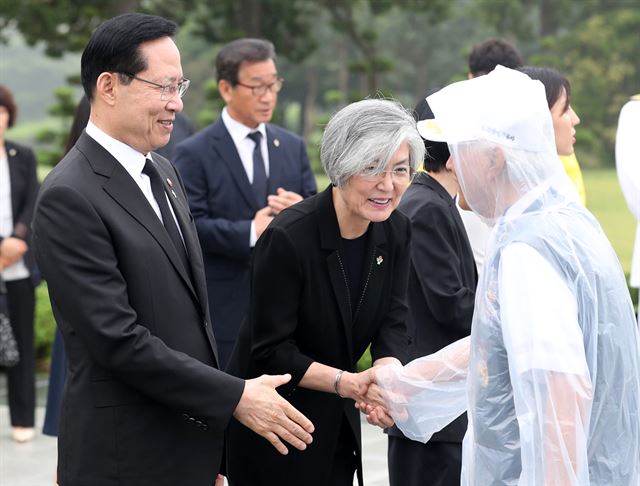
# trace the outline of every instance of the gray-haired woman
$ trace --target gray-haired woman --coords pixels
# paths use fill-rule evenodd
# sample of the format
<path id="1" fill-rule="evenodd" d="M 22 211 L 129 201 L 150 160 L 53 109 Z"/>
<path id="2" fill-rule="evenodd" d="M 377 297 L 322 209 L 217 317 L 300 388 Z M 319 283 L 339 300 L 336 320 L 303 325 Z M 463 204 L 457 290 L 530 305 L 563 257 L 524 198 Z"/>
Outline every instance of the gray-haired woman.
<path id="1" fill-rule="evenodd" d="M 401 357 L 407 345 L 405 323 L 406 307 L 404 302 L 409 264 L 409 226 L 407 220 L 395 210 L 417 164 L 423 160 L 424 145 L 416 129 L 413 117 L 397 103 L 385 100 L 365 100 L 347 106 L 334 115 L 325 129 L 321 149 L 322 164 L 332 183 L 324 192 L 303 201 L 282 212 L 270 225 L 254 249 L 251 277 L 251 295 L 248 314 L 227 371 L 248 378 L 267 373 L 290 373 L 293 379 L 279 391 L 315 424 L 314 442 L 303 452 L 293 450 L 286 456 L 278 455 L 269 444 L 235 421 L 229 428 L 228 469 L 230 484 L 234 486 L 287 485 L 331 486 L 352 485 L 355 471 L 362 485 L 360 422 L 353 401 L 361 399 L 371 379 L 370 373 L 356 373 L 356 362 L 370 343 L 374 364 L 390 363 Z"/>

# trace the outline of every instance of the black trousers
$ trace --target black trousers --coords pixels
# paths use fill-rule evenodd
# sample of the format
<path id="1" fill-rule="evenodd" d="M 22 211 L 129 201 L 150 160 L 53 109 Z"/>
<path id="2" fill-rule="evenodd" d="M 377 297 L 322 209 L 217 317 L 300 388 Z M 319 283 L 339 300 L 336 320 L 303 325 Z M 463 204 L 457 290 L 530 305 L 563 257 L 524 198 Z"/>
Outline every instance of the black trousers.
<path id="1" fill-rule="evenodd" d="M 390 486 L 460 486 L 462 444 L 451 442 L 429 442 L 425 444 L 399 437 L 389 436 L 388 462 Z"/>
<path id="2" fill-rule="evenodd" d="M 21 427 L 33 427 L 35 419 L 35 358 L 34 325 L 35 291 L 31 279 L 27 278 L 13 281 L 6 281 L 7 292 L 9 307 L 9 316 L 20 354 L 20 360 L 18 364 L 7 369 L 8 394 L 11 425 Z"/>

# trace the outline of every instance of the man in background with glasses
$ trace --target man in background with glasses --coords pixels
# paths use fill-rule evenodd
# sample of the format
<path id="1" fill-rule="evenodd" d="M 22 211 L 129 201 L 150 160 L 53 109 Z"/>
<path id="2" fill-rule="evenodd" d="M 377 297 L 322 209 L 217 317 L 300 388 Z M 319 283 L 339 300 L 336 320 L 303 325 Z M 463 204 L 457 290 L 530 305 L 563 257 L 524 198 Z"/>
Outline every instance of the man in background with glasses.
<path id="1" fill-rule="evenodd" d="M 222 366 L 227 364 L 248 305 L 249 289 L 249 265 L 251 250 L 274 216 L 287 207 L 316 193 L 316 185 L 303 141 L 300 137 L 270 122 L 283 81 L 278 75 L 273 44 L 265 40 L 245 38 L 233 41 L 222 48 L 216 58 L 218 90 L 226 104 L 220 119 L 177 146 L 175 162 L 183 178 L 203 251 L 212 320 Z"/>
<path id="2" fill-rule="evenodd" d="M 274 388 L 290 380 L 288 376 L 266 376 L 244 381 L 221 372 L 210 321 L 201 251 L 180 178 L 172 164 L 152 151 L 169 141 L 175 116 L 183 107 L 181 97 L 189 85 L 182 72 L 179 52 L 172 39 L 177 25 L 161 17 L 139 14 L 125 14 L 104 22 L 94 33 L 82 55 L 81 74 L 84 91 L 91 104 L 90 119 L 85 132 L 44 181 L 37 203 L 33 227 L 35 255 L 48 283 L 53 311 L 64 340 L 68 363 L 58 446 L 58 478 L 61 485 L 213 486 L 221 466 L 224 431 L 232 416 L 265 437 L 282 453 L 288 452 L 277 434 L 286 435 L 288 443 L 303 450 L 311 440 L 312 424 L 276 392 Z"/>

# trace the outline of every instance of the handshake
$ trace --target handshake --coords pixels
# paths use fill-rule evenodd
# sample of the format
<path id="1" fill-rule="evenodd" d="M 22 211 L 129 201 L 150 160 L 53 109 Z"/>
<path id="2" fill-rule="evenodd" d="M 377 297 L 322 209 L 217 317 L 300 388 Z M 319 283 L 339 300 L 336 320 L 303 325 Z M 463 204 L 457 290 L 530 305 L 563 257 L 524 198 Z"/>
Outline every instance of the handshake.
<path id="1" fill-rule="evenodd" d="M 389 412 L 380 388 L 376 383 L 376 373 L 381 367 L 381 365 L 376 365 L 369 369 L 358 373 L 352 373 L 340 371 L 336 376 L 335 385 L 335 391 L 340 397 L 353 399 L 356 408 L 366 415 L 367 420 L 370 424 L 385 428 L 393 425 L 394 421 Z"/>

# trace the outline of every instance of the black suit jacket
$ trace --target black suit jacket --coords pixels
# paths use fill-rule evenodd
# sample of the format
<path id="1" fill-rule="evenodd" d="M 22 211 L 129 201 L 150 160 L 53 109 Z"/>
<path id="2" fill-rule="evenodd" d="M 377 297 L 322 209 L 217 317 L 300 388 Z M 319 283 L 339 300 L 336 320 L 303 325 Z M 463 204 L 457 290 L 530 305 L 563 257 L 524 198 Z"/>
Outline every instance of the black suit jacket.
<path id="1" fill-rule="evenodd" d="M 407 299 L 409 310 L 407 325 L 411 343 L 408 350 L 408 361 L 430 354 L 470 334 L 477 281 L 477 274 L 472 251 L 467 235 L 454 200 L 438 182 L 425 173 L 419 172 L 405 193 L 398 209 L 410 219 L 412 232 L 411 261 Z M 467 429 L 466 414 L 433 436 L 431 441 L 461 442 Z M 390 435 L 403 436 L 395 426 L 390 431 Z"/>
<path id="2" fill-rule="evenodd" d="M 216 338 L 221 341 L 235 341 L 247 309 L 249 292 L 250 230 L 251 222 L 259 206 L 233 141 L 223 122 L 221 118 L 177 146 L 175 163 L 183 178 L 203 251 L 211 311 Z M 311 170 L 303 141 L 296 135 L 275 125 L 266 124 L 269 155 L 269 194 L 275 194 L 277 188 L 281 187 L 307 197 L 316 193 L 315 179 Z"/>
<path id="3" fill-rule="evenodd" d="M 25 240 L 30 247 L 31 244 L 31 225 L 38 188 L 37 173 L 37 164 L 33 151 L 28 147 L 9 141 L 5 141 L 5 149 L 7 154 L 9 171 L 13 224 L 12 236 Z M 34 259 L 30 248 L 24 256 L 25 265 L 29 268 L 33 281 L 37 284 L 37 275 L 34 271 Z"/>
<path id="4" fill-rule="evenodd" d="M 38 262 L 47 280 L 54 314 L 63 336 L 70 366 L 63 401 L 59 439 L 58 476 L 61 485 L 212 485 L 219 468 L 223 444 L 223 432 L 243 392 L 243 382 L 216 369 L 216 347 L 209 320 L 201 252 L 178 173 L 166 159 L 153 155 L 181 229 L 188 250 L 193 282 L 187 274 L 159 218 L 125 168 L 91 137 L 84 133 L 69 153 L 49 174 L 40 192 L 34 222 L 34 244 Z"/>
<path id="5" fill-rule="evenodd" d="M 304 452 L 290 449 L 289 456 L 281 456 L 266 442 L 234 420 L 229 430 L 228 472 L 234 486 L 285 485 L 327 486 L 343 418 L 348 421 L 360 448 L 360 420 L 352 400 L 299 387 L 298 383 L 314 361 L 354 372 L 357 361 L 370 342 L 373 360 L 387 356 L 402 357 L 407 345 L 405 324 L 406 310 L 405 298 L 409 255 L 409 227 L 405 217 L 396 212 L 385 222 L 370 224 L 362 278 L 362 291 L 353 320 L 348 289 L 339 258 L 340 236 L 330 188 L 289 208 L 277 216 L 257 243 L 253 257 L 249 312 L 227 371 L 242 377 L 254 377 L 264 373 L 291 373 L 292 381 L 278 390 L 315 424 L 314 441 Z"/>

